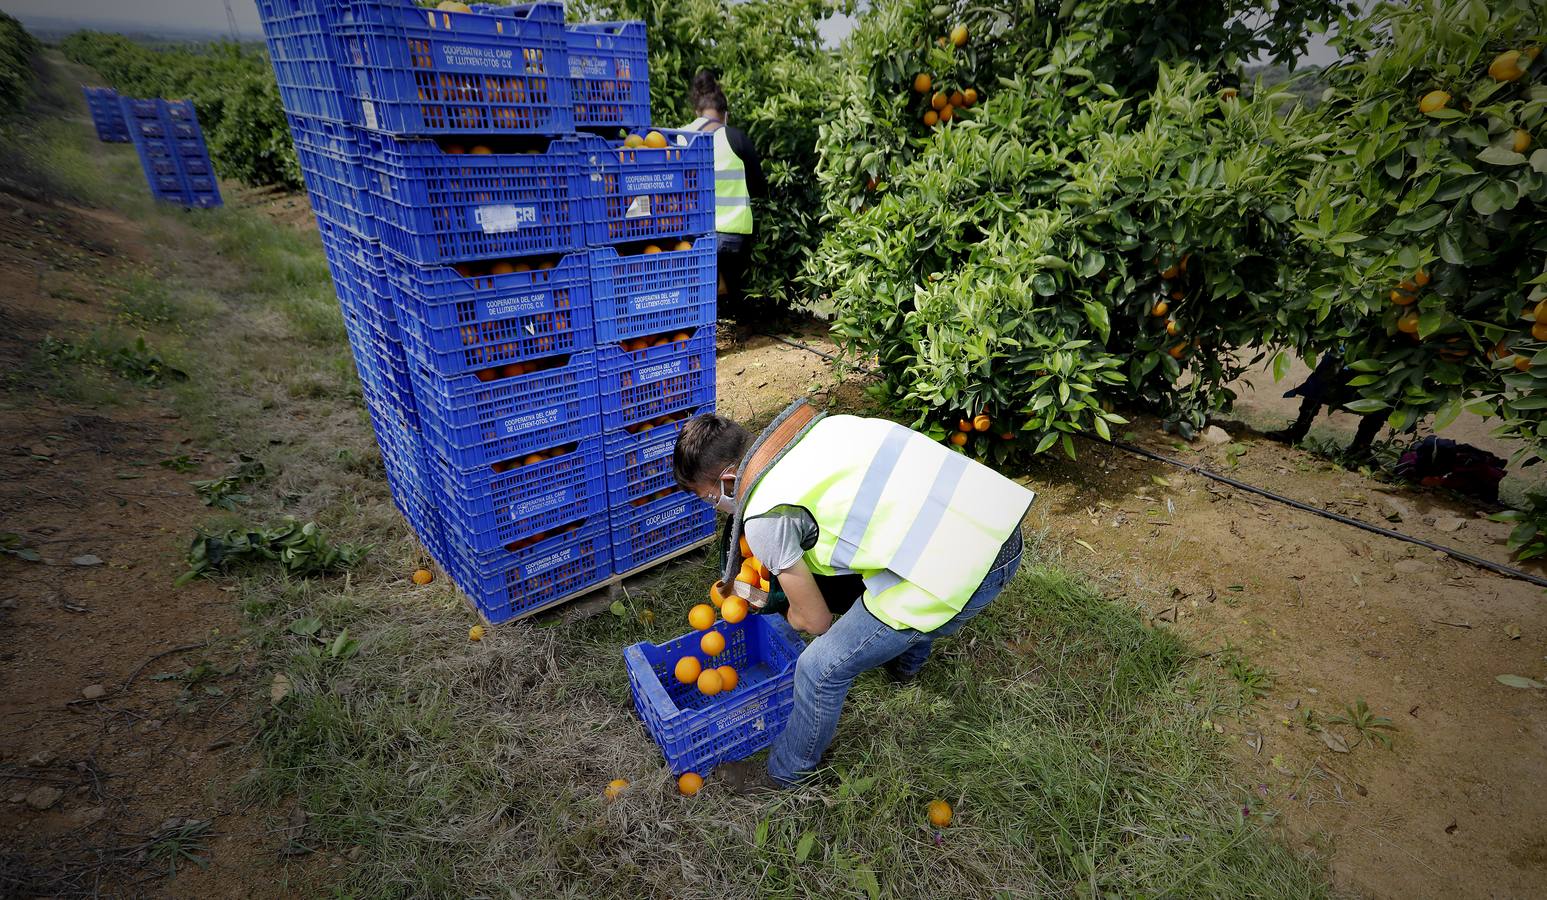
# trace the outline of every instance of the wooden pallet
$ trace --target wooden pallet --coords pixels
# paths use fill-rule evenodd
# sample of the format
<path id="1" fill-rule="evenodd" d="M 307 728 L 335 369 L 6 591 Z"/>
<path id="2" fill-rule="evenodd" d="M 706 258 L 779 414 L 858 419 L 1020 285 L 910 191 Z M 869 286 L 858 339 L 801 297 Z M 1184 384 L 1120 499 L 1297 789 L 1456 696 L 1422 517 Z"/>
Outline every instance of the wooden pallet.
<path id="1" fill-rule="evenodd" d="M 665 556 L 621 574 L 616 574 L 603 581 L 521 613 L 498 624 L 506 625 L 547 612 L 556 612 L 558 607 L 573 603 L 555 617 L 558 622 L 569 622 L 595 615 L 610 607 L 611 603 L 623 597 L 626 583 L 634 584 L 651 571 L 707 547 L 716 540 L 716 536 L 711 536 L 676 550 Z M 458 592 L 467 607 L 485 627 L 496 627 L 459 587 Z M 426 559 L 432 558 L 426 551 Z M 446 578 L 454 584 L 454 579 Z"/>

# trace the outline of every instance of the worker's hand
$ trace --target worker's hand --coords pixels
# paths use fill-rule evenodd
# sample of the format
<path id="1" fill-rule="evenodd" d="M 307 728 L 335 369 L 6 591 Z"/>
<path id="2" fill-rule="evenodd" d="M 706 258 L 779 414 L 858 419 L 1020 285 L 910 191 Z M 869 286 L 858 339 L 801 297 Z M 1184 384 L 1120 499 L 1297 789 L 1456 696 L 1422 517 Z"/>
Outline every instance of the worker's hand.
<path id="1" fill-rule="evenodd" d="M 821 635 L 831 627 L 833 617 L 813 576 L 803 560 L 797 560 L 793 565 L 778 574 L 780 586 L 789 599 L 789 607 L 786 617 L 792 627 L 814 635 Z"/>

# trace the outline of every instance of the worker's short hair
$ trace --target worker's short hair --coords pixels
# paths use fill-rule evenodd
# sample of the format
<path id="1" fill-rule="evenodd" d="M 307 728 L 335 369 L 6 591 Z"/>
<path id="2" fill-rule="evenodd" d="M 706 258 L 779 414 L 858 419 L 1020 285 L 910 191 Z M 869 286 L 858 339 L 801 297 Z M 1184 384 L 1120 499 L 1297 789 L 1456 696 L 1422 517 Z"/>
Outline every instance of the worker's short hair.
<path id="1" fill-rule="evenodd" d="M 717 73 L 710 69 L 700 69 L 694 77 L 690 85 L 689 98 L 694 112 L 696 113 L 704 109 L 711 109 L 723 116 L 727 113 L 728 106 L 726 97 L 718 81 Z"/>
<path id="2" fill-rule="evenodd" d="M 705 414 L 692 418 L 683 424 L 675 446 L 673 458 L 673 475 L 679 486 L 691 490 L 714 480 L 728 467 L 738 464 L 751 442 L 751 435 L 743 426 L 729 419 L 710 414 Z"/>

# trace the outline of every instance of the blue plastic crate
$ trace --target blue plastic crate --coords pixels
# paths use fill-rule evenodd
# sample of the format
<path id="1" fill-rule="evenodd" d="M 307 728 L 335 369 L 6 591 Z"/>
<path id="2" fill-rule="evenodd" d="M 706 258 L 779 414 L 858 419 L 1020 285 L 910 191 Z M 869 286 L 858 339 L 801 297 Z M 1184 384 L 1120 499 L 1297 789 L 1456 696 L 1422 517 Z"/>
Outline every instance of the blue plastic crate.
<path id="1" fill-rule="evenodd" d="M 574 123 L 577 128 L 643 128 L 650 123 L 650 106 L 646 30 L 643 21 L 574 24 L 566 27 L 570 88 L 574 105 Z"/>
<path id="2" fill-rule="evenodd" d="M 317 224 L 329 266 L 336 280 L 345 277 L 359 285 L 361 289 L 357 294 L 359 300 L 370 307 L 376 319 L 395 322 L 397 317 L 392 288 L 387 279 L 385 256 L 378 241 L 363 236 L 328 217 L 319 216 Z M 401 336 L 396 329 L 392 330 L 400 341 Z"/>
<path id="3" fill-rule="evenodd" d="M 373 208 L 380 220 L 380 234 L 387 249 L 418 265 L 434 265 L 492 258 L 508 258 L 561 253 L 583 247 L 589 182 L 578 156 L 578 141 L 573 138 L 551 140 L 545 153 L 448 153 L 434 140 L 401 140 L 388 135 L 366 134 L 367 164 L 373 176 Z"/>
<path id="4" fill-rule="evenodd" d="M 673 484 L 668 494 L 636 506 L 632 503 L 620 505 L 615 502 L 612 507 L 611 540 L 615 572 L 621 574 L 643 567 L 713 535 L 715 531 L 715 510 L 691 493 L 677 489 Z"/>
<path id="5" fill-rule="evenodd" d="M 711 660 L 716 665 L 731 665 L 738 673 L 737 687 L 711 697 L 703 695 L 694 684 L 679 683 L 673 674 L 677 661 L 690 654 L 705 659 L 699 648 L 702 632 L 694 631 L 659 646 L 644 642 L 625 648 L 624 657 L 636 710 L 649 733 L 658 744 L 673 775 L 691 771 L 705 776 L 720 763 L 746 758 L 769 745 L 786 725 L 793 706 L 793 681 L 796 662 L 805 645 L 781 615 L 751 615 L 736 624 L 717 622 L 714 628 L 726 637 L 726 649 Z"/>
<path id="6" fill-rule="evenodd" d="M 335 0 L 256 0 L 271 63 L 284 108 L 290 113 L 342 122 L 349 122 L 353 106 L 346 94 L 346 76 L 338 65 L 342 48 L 334 30 L 345 8 Z"/>
<path id="7" fill-rule="evenodd" d="M 691 249 L 678 250 L 668 246 L 662 253 L 622 255 L 613 247 L 595 247 L 591 252 L 592 299 L 596 323 L 596 342 L 609 343 L 644 335 L 714 324 L 717 316 L 717 269 L 716 238 L 712 233 L 689 241 Z"/>
<path id="8" fill-rule="evenodd" d="M 99 140 L 103 142 L 127 142 L 131 140 L 118 93 L 111 88 L 83 86 L 83 91 Z"/>
<path id="9" fill-rule="evenodd" d="M 700 326 L 686 342 L 673 342 L 636 351 L 626 351 L 617 343 L 598 346 L 597 360 L 604 430 L 615 431 L 666 415 L 713 402 L 715 394 L 715 330 L 713 326 Z"/>
<path id="10" fill-rule="evenodd" d="M 314 213 L 367 238 L 376 238 L 378 233 L 369 193 L 369 174 L 365 168 L 359 137 L 354 127 L 320 118 L 290 115 L 288 119 L 295 149 Z"/>
<path id="11" fill-rule="evenodd" d="M 714 232 L 714 180 L 712 134 L 702 132 L 661 129 L 669 144 L 664 148 L 624 148 L 623 142 L 582 134 L 582 155 L 592 174 L 591 206 L 587 216 L 586 242 L 593 247 L 624 242 L 677 240 L 684 236 Z"/>
<path id="12" fill-rule="evenodd" d="M 606 514 L 608 501 L 600 433 L 566 446 L 570 452 L 525 464 L 519 458 L 497 472 L 488 467 L 471 473 L 454 469 L 442 459 L 433 463 L 434 480 L 431 485 L 447 523 L 471 553 L 490 554 L 525 548 L 521 543 L 550 529 L 581 517 Z"/>
<path id="13" fill-rule="evenodd" d="M 421 267 L 393 259 L 388 267 L 406 339 L 415 342 L 415 352 L 441 375 L 454 375 L 589 349 L 594 343 L 587 253 L 580 251 L 566 255 L 550 268 L 510 271 L 512 263 L 499 263 L 502 274 L 492 275 L 481 265 L 465 276 L 453 267 Z"/>
<path id="14" fill-rule="evenodd" d="M 683 422 L 695 416 L 714 412 L 714 404 L 710 403 L 675 414 L 672 421 L 660 424 L 645 422 L 635 430 L 607 433 L 605 453 L 608 492 L 614 507 L 641 506 L 655 495 L 677 491 L 672 464 L 674 447 Z"/>
<path id="15" fill-rule="evenodd" d="M 505 553 L 503 562 L 491 568 L 469 560 L 462 549 L 448 539 L 448 550 L 452 558 L 453 578 L 489 622 L 497 624 L 530 615 L 568 599 L 608 579 L 612 574 L 606 517 L 604 513 L 576 523 L 579 527 L 572 532 L 558 535 L 520 551 Z"/>
<path id="16" fill-rule="evenodd" d="M 120 97 L 119 107 L 139 156 L 153 197 L 186 206 L 210 208 L 222 205 L 219 190 L 191 101 L 174 101 Z M 197 152 L 190 154 L 179 153 L 182 144 L 192 144 Z M 187 134 L 192 137 L 173 137 L 175 133 Z"/>
<path id="17" fill-rule="evenodd" d="M 451 398 L 441 392 L 445 381 L 415 357 L 410 356 L 410 373 L 426 436 L 435 442 L 434 448 L 451 466 L 468 472 L 599 433 L 595 359 L 592 351 L 572 355 L 567 365 L 554 369 L 482 383 L 467 375 L 479 388 Z"/>
<path id="18" fill-rule="evenodd" d="M 404 0 L 346 0 L 337 31 L 341 43 L 340 62 L 351 103 L 349 120 L 368 129 L 402 136 L 456 133 L 505 134 L 562 134 L 574 131 L 562 3 L 540 3 L 467 13 L 421 9 Z"/>

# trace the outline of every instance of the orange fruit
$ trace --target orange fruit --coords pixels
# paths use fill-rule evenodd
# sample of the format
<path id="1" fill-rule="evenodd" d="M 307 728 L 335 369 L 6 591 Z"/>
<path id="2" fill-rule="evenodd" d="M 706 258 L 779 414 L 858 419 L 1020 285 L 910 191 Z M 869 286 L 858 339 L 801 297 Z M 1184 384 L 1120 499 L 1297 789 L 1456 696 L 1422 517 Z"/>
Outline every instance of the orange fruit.
<path id="1" fill-rule="evenodd" d="M 1415 272 L 1412 280 L 1420 287 L 1427 286 L 1431 280 L 1430 276 L 1426 270 L 1420 269 Z"/>
<path id="2" fill-rule="evenodd" d="M 962 91 L 952 91 L 949 100 L 950 104 L 956 108 L 961 108 L 965 106 L 965 96 Z"/>
<path id="3" fill-rule="evenodd" d="M 639 135 L 631 133 L 624 140 L 623 146 L 628 149 L 637 149 L 645 146 L 645 139 Z"/>
<path id="4" fill-rule="evenodd" d="M 1390 298 L 1393 303 L 1400 306 L 1407 306 L 1417 301 L 1417 295 L 1413 293 L 1406 293 L 1400 290 L 1394 290 L 1390 292 Z"/>
<path id="5" fill-rule="evenodd" d="M 1523 130 L 1517 128 L 1512 133 L 1512 137 L 1511 148 L 1514 152 L 1523 154 L 1532 145 L 1532 139 L 1529 133 Z"/>
<path id="6" fill-rule="evenodd" d="M 411 579 L 415 585 L 425 585 L 430 583 L 433 579 L 433 575 L 430 570 L 423 568 L 418 568 L 412 574 Z"/>
<path id="7" fill-rule="evenodd" d="M 717 581 L 709 587 L 709 595 L 711 602 L 717 609 L 722 607 L 727 598 L 731 596 L 730 592 L 723 582 Z"/>
<path id="8" fill-rule="evenodd" d="M 1155 303 L 1151 310 L 1151 315 L 1155 317 L 1160 317 L 1165 316 L 1169 309 L 1169 304 L 1164 300 L 1160 300 Z"/>
<path id="9" fill-rule="evenodd" d="M 1396 325 L 1398 331 L 1408 334 L 1417 334 L 1419 323 L 1419 314 L 1415 311 L 1409 311 L 1400 317 Z"/>
<path id="10" fill-rule="evenodd" d="M 953 108 L 949 103 L 939 111 L 939 118 L 942 123 L 949 123 L 954 117 L 954 112 Z"/>
<path id="11" fill-rule="evenodd" d="M 482 382 L 486 382 L 491 381 L 499 377 L 500 368 L 491 368 L 479 370 L 474 373 L 478 380 Z"/>
<path id="12" fill-rule="evenodd" d="M 725 621 L 732 624 L 741 622 L 747 615 L 749 611 L 749 605 L 745 599 L 733 595 L 726 598 L 721 608 L 721 614 Z"/>
<path id="13" fill-rule="evenodd" d="M 604 797 L 609 801 L 615 801 L 629 786 L 629 782 L 624 779 L 616 779 L 608 783 L 604 791 Z"/>
<path id="14" fill-rule="evenodd" d="M 929 820 L 936 828 L 944 828 L 950 825 L 953 818 L 953 811 L 951 806 L 946 800 L 936 799 L 929 802 L 927 812 Z"/>
<path id="15" fill-rule="evenodd" d="M 716 614 L 714 608 L 707 603 L 694 605 L 688 615 L 689 624 L 695 629 L 702 631 L 711 628 L 715 622 Z"/>
<path id="16" fill-rule="evenodd" d="M 1182 273 L 1187 273 L 1189 262 L 1191 257 L 1191 253 L 1186 253 L 1181 258 L 1179 262 L 1179 268 Z"/>
<path id="17" fill-rule="evenodd" d="M 1168 319 L 1165 326 L 1167 335 L 1172 336 L 1178 335 L 1180 331 L 1180 325 L 1173 319 Z"/>
<path id="18" fill-rule="evenodd" d="M 771 580 L 766 577 L 761 577 L 758 583 L 759 589 L 765 593 L 771 592 Z"/>
<path id="19" fill-rule="evenodd" d="M 675 343 L 687 342 L 691 336 L 688 332 L 684 331 L 675 333 L 670 339 L 670 342 Z"/>
<path id="20" fill-rule="evenodd" d="M 959 47 L 964 46 L 968 40 L 968 28 L 964 25 L 959 24 L 952 28 L 949 34 L 950 41 L 954 46 Z"/>
<path id="21" fill-rule="evenodd" d="M 695 656 L 685 656 L 676 663 L 674 670 L 674 675 L 680 683 L 689 684 L 696 682 L 702 670 L 700 661 Z"/>
<path id="22" fill-rule="evenodd" d="M 483 625 L 479 624 L 473 626 L 469 629 L 468 636 L 470 641 L 477 642 L 481 641 L 485 634 L 485 629 Z"/>
<path id="23" fill-rule="evenodd" d="M 1419 112 L 1426 114 L 1446 108 L 1451 98 L 1448 92 L 1441 90 L 1435 90 L 1424 95 L 1419 102 Z"/>
<path id="24" fill-rule="evenodd" d="M 1524 76 L 1525 70 L 1520 64 L 1522 54 L 1514 49 L 1498 54 L 1490 64 L 1488 71 L 1489 76 L 1499 82 L 1513 82 Z"/>
<path id="25" fill-rule="evenodd" d="M 1238 97 L 1239 93 L 1238 89 L 1232 87 L 1223 89 L 1219 93 L 1219 99 L 1226 101 L 1235 99 Z"/>
<path id="26" fill-rule="evenodd" d="M 490 155 L 494 152 L 489 146 L 480 144 L 472 147 L 470 153 L 474 155 Z"/>
<path id="27" fill-rule="evenodd" d="M 1529 371 L 1531 364 L 1530 358 L 1524 354 L 1516 354 L 1513 365 L 1518 371 L 1525 372 Z"/>
<path id="28" fill-rule="evenodd" d="M 444 152 L 451 155 L 462 155 L 466 153 L 466 150 L 464 146 L 458 143 L 449 143 L 444 148 Z"/>
<path id="29" fill-rule="evenodd" d="M 747 540 L 745 534 L 740 535 L 738 544 L 741 554 L 745 558 L 755 558 L 753 553 Z"/>
<path id="30" fill-rule="evenodd" d="M 653 130 L 644 137 L 644 146 L 648 148 L 657 149 L 663 149 L 667 147 L 667 139 L 661 132 Z"/>
<path id="31" fill-rule="evenodd" d="M 678 780 L 678 791 L 684 796 L 694 796 L 700 791 L 704 783 L 702 777 L 691 771 L 680 776 Z"/>
<path id="32" fill-rule="evenodd" d="M 964 432 L 954 432 L 949 439 L 950 443 L 958 447 L 964 447 L 968 441 L 968 435 Z"/>
<path id="33" fill-rule="evenodd" d="M 457 12 L 466 13 L 471 12 L 470 6 L 458 0 L 442 0 L 436 7 L 436 11 Z"/>
<path id="34" fill-rule="evenodd" d="M 705 632 L 700 641 L 700 650 L 710 657 L 717 656 L 724 651 L 726 643 L 723 635 L 719 631 L 710 630 Z"/>
<path id="35" fill-rule="evenodd" d="M 674 245 L 673 251 L 683 251 L 692 249 L 693 244 L 689 241 L 683 240 Z"/>
<path id="36" fill-rule="evenodd" d="M 938 111 L 944 108 L 949 101 L 947 94 L 942 91 L 934 93 L 931 98 L 931 106 L 934 110 Z"/>
<path id="37" fill-rule="evenodd" d="M 663 252 L 662 248 L 654 244 L 649 244 L 644 248 L 643 253 L 648 255 L 651 254 L 657 254 Z"/>
<path id="38" fill-rule="evenodd" d="M 961 419 L 958 423 L 958 430 L 962 432 L 971 432 L 973 429 L 973 425 L 970 419 Z"/>
<path id="39" fill-rule="evenodd" d="M 1178 264 L 1173 264 L 1162 271 L 1161 276 L 1164 280 L 1174 280 L 1180 274 L 1180 270 Z"/>
<path id="40" fill-rule="evenodd" d="M 928 110 L 923 116 L 923 123 L 929 127 L 933 127 L 939 123 L 939 115 L 933 110 Z"/>
<path id="41" fill-rule="evenodd" d="M 973 418 L 972 423 L 973 430 L 979 432 L 984 432 L 990 429 L 992 422 L 991 418 L 985 413 L 981 413 Z"/>
<path id="42" fill-rule="evenodd" d="M 499 261 L 492 264 L 489 271 L 491 275 L 500 275 L 509 274 L 515 272 L 515 266 L 507 261 Z"/>
<path id="43" fill-rule="evenodd" d="M 1541 321 L 1534 324 L 1531 331 L 1532 337 L 1539 341 L 1547 341 L 1547 321 Z"/>
<path id="44" fill-rule="evenodd" d="M 927 73 L 920 73 L 915 76 L 913 83 L 914 91 L 921 94 L 928 93 L 932 85 L 932 81 L 931 76 Z"/>
<path id="45" fill-rule="evenodd" d="M 735 669 L 729 665 L 722 665 L 716 669 L 721 679 L 723 691 L 733 690 L 737 685 L 739 681 L 739 676 Z"/>
<path id="46" fill-rule="evenodd" d="M 978 92 L 973 88 L 968 87 L 963 93 L 963 105 L 970 107 L 976 104 L 978 97 Z"/>
<path id="47" fill-rule="evenodd" d="M 758 576 L 755 570 L 750 570 L 743 568 L 737 576 L 736 581 L 741 583 L 745 583 L 752 586 L 756 586 L 758 582 Z"/>
<path id="48" fill-rule="evenodd" d="M 713 669 L 708 669 L 701 672 L 697 680 L 697 686 L 700 692 L 706 696 L 715 696 L 723 690 L 723 682 L 717 670 Z"/>
<path id="49" fill-rule="evenodd" d="M 1167 352 L 1173 359 L 1180 359 L 1188 348 L 1189 342 L 1183 342 L 1168 349 Z"/>

